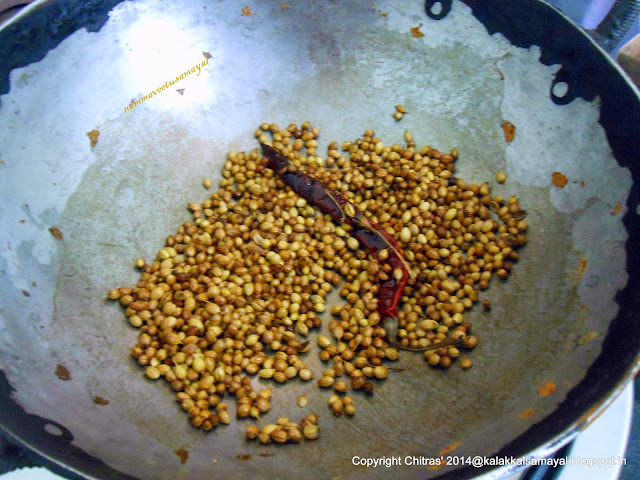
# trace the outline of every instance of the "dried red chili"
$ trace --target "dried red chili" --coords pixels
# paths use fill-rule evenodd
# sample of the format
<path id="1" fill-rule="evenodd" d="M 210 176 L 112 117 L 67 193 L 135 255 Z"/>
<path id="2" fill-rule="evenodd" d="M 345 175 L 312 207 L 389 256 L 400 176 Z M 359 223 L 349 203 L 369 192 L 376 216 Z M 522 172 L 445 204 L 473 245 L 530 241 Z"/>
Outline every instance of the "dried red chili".
<path id="1" fill-rule="evenodd" d="M 379 225 L 367 219 L 358 207 L 349 201 L 341 194 L 329 188 L 318 180 L 299 170 L 273 147 L 261 143 L 262 149 L 268 161 L 267 166 L 278 174 L 281 178 L 292 190 L 335 220 L 351 226 L 350 234 L 364 246 L 370 255 L 375 256 L 381 264 L 386 264 L 391 266 L 388 279 L 382 282 L 378 291 L 378 312 L 383 320 L 397 316 L 397 306 L 407 283 L 409 271 L 403 253 L 396 241 Z M 432 350 L 446 346 L 459 344 L 462 338 L 450 338 L 424 348 L 412 348 L 403 346 L 394 340 L 395 334 L 388 334 L 389 340 L 392 345 L 400 349 L 414 351 Z M 386 258 L 379 255 L 384 250 L 388 251 Z M 395 272 L 400 272 L 399 278 L 395 278 Z"/>
<path id="2" fill-rule="evenodd" d="M 276 172 L 290 188 L 324 213 L 328 214 L 336 221 L 350 225 L 354 229 L 349 233 L 360 242 L 372 256 L 376 257 L 381 264 L 387 264 L 391 267 L 388 279 L 381 283 L 378 294 L 378 311 L 383 319 L 389 317 L 395 317 L 397 313 L 397 305 L 401 297 L 408 278 L 408 271 L 402 251 L 395 240 L 383 229 L 377 224 L 367 219 L 358 207 L 349 201 L 341 194 L 330 189 L 320 181 L 300 171 L 285 157 L 272 147 L 264 144 L 260 144 L 268 161 L 268 167 Z M 379 253 L 387 249 L 388 256 L 381 258 Z M 401 272 L 400 278 L 394 277 L 394 272 Z"/>

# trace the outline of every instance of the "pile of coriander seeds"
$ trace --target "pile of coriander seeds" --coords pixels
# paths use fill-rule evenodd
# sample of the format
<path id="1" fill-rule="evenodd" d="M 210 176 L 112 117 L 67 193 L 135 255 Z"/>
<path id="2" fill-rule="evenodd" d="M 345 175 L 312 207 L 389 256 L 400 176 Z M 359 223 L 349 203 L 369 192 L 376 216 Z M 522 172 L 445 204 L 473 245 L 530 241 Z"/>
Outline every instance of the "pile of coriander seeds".
<path id="1" fill-rule="evenodd" d="M 376 308 L 379 285 L 390 275 L 387 266 L 368 254 L 350 234 L 348 226 L 340 225 L 289 189 L 268 166 L 258 150 L 228 153 L 218 191 L 203 202 L 189 204 L 194 221 L 183 223 L 151 262 L 137 261 L 141 274 L 137 285 L 110 290 L 108 298 L 120 300 L 130 323 L 141 332 L 132 353 L 150 379 L 165 378 L 194 426 L 208 430 L 231 420 L 223 397 L 235 397 L 237 417 L 259 417 L 270 409 L 270 389 L 254 391 L 249 378 L 254 375 L 279 383 L 316 379 L 320 387 L 334 390 L 332 411 L 339 416 L 335 405 L 349 389 L 372 393 L 376 383 L 388 377 L 387 363 L 398 359 L 399 352 L 391 343 L 385 327 L 397 322 L 394 342 L 405 348 L 422 349 L 454 337 L 459 343 L 423 352 L 428 365 L 444 369 L 456 362 L 464 369 L 471 368 L 471 359 L 463 354 L 478 344 L 465 315 L 478 301 L 480 291 L 486 289 L 494 276 L 505 281 L 518 258 L 518 249 L 526 243 L 526 214 L 515 197 L 491 196 L 489 184 L 469 184 L 454 175 L 457 150 L 445 154 L 427 145 L 417 148 L 410 132 L 405 132 L 403 144 L 385 145 L 370 129 L 354 142 L 330 142 L 327 156 L 318 155 L 318 129 L 306 122 L 282 130 L 275 124 L 262 124 L 255 134 L 260 142 L 271 144 L 295 166 L 341 194 L 394 237 L 404 253 L 410 276 L 399 305 L 397 319 L 382 319 Z M 327 321 L 332 337 L 311 335 L 320 325 L 326 297 L 336 287 L 346 303 L 332 307 Z M 312 373 L 303 360 L 313 341 L 319 346 L 319 354 L 327 369 Z M 286 437 L 278 433 L 278 443 Z"/>

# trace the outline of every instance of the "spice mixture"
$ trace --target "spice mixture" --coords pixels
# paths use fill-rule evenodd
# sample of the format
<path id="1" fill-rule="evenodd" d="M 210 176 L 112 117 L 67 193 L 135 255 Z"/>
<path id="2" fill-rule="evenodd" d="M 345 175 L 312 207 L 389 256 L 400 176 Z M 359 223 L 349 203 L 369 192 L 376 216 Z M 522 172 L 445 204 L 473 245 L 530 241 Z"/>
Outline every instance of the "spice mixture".
<path id="1" fill-rule="evenodd" d="M 446 369 L 456 361 L 463 370 L 472 367 L 472 359 L 462 355 L 479 343 L 465 317 L 495 275 L 505 281 L 518 258 L 518 249 L 526 243 L 526 214 L 515 197 L 491 196 L 489 184 L 469 184 L 454 175 L 457 150 L 445 154 L 429 146 L 417 147 L 410 133 L 405 131 L 404 144 L 385 145 L 370 129 L 354 142 L 329 143 L 327 157 L 318 153 L 319 130 L 308 122 L 282 130 L 275 124 L 263 123 L 255 133 L 263 151 L 228 152 L 219 189 L 203 202 L 188 204 L 194 219 L 181 225 L 152 262 L 136 261 L 142 272 L 137 285 L 110 290 L 108 297 L 121 302 L 130 323 L 141 330 L 132 354 L 150 379 L 165 378 L 194 426 L 208 430 L 231 421 L 224 396 L 235 396 L 237 417 L 258 417 L 270 409 L 271 389 L 253 390 L 249 378 L 254 375 L 280 383 L 317 378 L 320 387 L 334 389 L 329 401 L 332 413 L 354 415 L 355 407 L 349 389 L 372 394 L 376 383 L 389 375 L 388 363 L 398 359 L 400 349 L 423 350 L 427 365 Z M 318 437 L 317 416 L 298 425 L 285 418 L 263 428 L 248 427 L 247 437 L 280 444 Z M 346 302 L 331 308 L 328 324 L 332 338 L 318 335 L 319 356 L 328 366 L 322 373 L 309 370 L 303 359 L 310 346 L 310 331 L 320 327 L 326 296 L 336 287 Z M 507 180 L 501 172 L 496 181 Z"/>

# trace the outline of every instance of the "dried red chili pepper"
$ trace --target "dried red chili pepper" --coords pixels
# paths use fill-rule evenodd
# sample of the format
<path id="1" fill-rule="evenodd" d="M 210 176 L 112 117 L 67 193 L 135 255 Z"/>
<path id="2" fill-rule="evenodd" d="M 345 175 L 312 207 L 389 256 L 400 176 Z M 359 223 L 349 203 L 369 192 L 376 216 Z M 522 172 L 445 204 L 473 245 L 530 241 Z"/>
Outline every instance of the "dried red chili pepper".
<path id="1" fill-rule="evenodd" d="M 268 161 L 267 166 L 276 172 L 280 177 L 292 190 L 335 220 L 352 226 L 350 234 L 364 246 L 370 255 L 375 256 L 381 264 L 388 264 L 391 268 L 387 280 L 383 281 L 378 291 L 378 311 L 383 321 L 397 315 L 397 306 L 407 282 L 409 271 L 403 253 L 396 241 L 379 225 L 367 219 L 358 207 L 349 201 L 341 194 L 332 190 L 318 180 L 299 170 L 285 157 L 273 147 L 261 143 L 262 150 Z M 425 348 L 411 348 L 400 345 L 393 338 L 395 334 L 389 334 L 389 340 L 391 344 L 400 349 L 415 351 L 431 350 L 459 343 L 459 339 L 448 339 Z M 387 254 L 386 258 L 381 258 L 380 254 L 385 249 Z"/>
<path id="2" fill-rule="evenodd" d="M 378 294 L 378 311 L 383 319 L 387 317 L 395 317 L 397 313 L 397 305 L 401 297 L 408 278 L 408 271 L 402 251 L 395 240 L 383 229 L 377 224 L 367 219 L 356 205 L 350 202 L 341 194 L 330 189 L 320 181 L 300 171 L 272 146 L 260 144 L 268 161 L 268 167 L 276 172 L 290 188 L 324 213 L 328 214 L 336 221 L 351 225 L 353 229 L 350 233 L 355 238 L 365 247 L 369 254 L 376 257 L 381 264 L 388 264 L 391 268 L 388 279 L 381 283 Z M 384 258 L 379 258 L 382 250 L 387 250 L 388 256 Z"/>

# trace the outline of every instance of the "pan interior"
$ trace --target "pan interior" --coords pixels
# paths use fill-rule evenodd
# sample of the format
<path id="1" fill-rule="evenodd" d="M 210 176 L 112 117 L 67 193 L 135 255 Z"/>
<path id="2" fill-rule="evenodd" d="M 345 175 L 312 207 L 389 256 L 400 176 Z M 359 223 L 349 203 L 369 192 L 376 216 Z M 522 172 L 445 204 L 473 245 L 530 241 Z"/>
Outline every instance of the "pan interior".
<path id="1" fill-rule="evenodd" d="M 195 478 L 199 475 L 269 478 L 286 468 L 290 475 L 365 477 L 367 469 L 352 466 L 352 457 L 437 456 L 445 446 L 460 442 L 456 455 L 491 455 L 554 410 L 596 357 L 609 323 L 618 311 L 613 297 L 626 283 L 623 216 L 631 182 L 630 172 L 616 164 L 600 124 L 598 99 L 555 106 L 548 95 L 557 66 L 541 65 L 539 48 L 516 48 L 499 35 L 490 36 L 462 2 L 454 2 L 451 13 L 440 22 L 427 19 L 421 2 L 401 6 L 393 2 L 315 2 L 311 8 L 301 3 L 254 2 L 247 11 L 237 4 L 143 0 L 118 4 L 99 32 L 77 31 L 37 63 L 12 71 L 10 92 L 0 98 L 1 188 L 0 270 L 5 286 L 0 293 L 0 366 L 15 389 L 14 398 L 27 412 L 51 419 L 71 431 L 74 444 L 119 471 L 140 478 Z M 267 423 L 282 415 L 297 419 L 312 410 L 320 414 L 321 440 L 279 449 L 245 443 L 243 431 L 249 422 L 239 421 L 205 434 L 190 427 L 167 385 L 144 380 L 142 370 L 127 356 L 136 336 L 117 304 L 104 301 L 108 288 L 136 283 L 135 258 L 152 258 L 168 236 L 189 217 L 185 204 L 207 198 L 200 182 L 206 175 L 218 181 L 226 151 L 256 148 L 253 132 L 263 120 L 284 125 L 309 119 L 322 130 L 320 145 L 354 139 L 371 127 L 386 144 L 401 143 L 403 130 L 411 130 L 417 143 L 460 152 L 457 175 L 470 182 L 491 181 L 494 193 L 517 196 L 528 211 L 529 242 L 507 283 L 496 282 L 483 294 L 495 307 L 488 314 L 477 307 L 469 314 L 480 343 L 472 355 L 474 366 L 467 373 L 455 367 L 445 372 L 428 368 L 419 354 L 403 352 L 398 366 L 405 368 L 378 386 L 372 399 L 356 397 L 358 412 L 352 419 L 332 417 L 326 405 L 326 396 L 312 383 L 276 387 Z M 200 71 L 125 113 L 123 108 L 204 60 L 203 51 L 211 55 Z M 378 476 L 414 477 L 416 466 L 378 470 Z M 507 144 L 500 126 L 507 120 L 516 126 L 515 140 Z M 540 397 L 535 389 L 549 380 L 557 386 L 552 396 Z M 562 172 L 569 180 L 564 189 L 552 186 L 552 173 Z M 313 348 L 305 359 L 318 375 L 322 367 Z M 410 111 L 399 123 L 390 118 L 397 103 Z M 69 370 L 71 379 L 63 382 L 55 373 L 58 364 Z M 99 129 L 98 144 L 91 149 L 86 132 Z M 503 186 L 492 181 L 498 169 L 510 176 Z M 301 393 L 311 398 L 305 411 L 294 404 Z M 175 450 L 189 450 L 188 462 L 181 464 Z M 64 234 L 61 242 L 49 233 L 53 225 Z M 95 395 L 110 401 L 105 407 L 93 402 Z M 415 26 L 423 37 L 411 35 Z"/>

